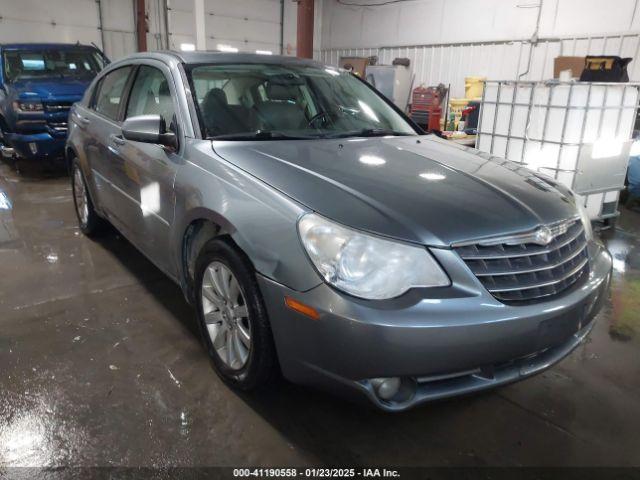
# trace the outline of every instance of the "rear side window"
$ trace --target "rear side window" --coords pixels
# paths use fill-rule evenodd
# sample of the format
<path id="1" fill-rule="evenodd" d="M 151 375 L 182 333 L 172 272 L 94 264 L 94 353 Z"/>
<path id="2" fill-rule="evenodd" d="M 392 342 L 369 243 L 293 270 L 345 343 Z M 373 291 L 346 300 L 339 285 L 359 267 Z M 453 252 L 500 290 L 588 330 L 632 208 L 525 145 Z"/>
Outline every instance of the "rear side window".
<path id="1" fill-rule="evenodd" d="M 117 120 L 120 106 L 131 67 L 127 66 L 113 71 L 109 73 L 101 80 L 95 101 L 95 111 L 113 120 Z"/>

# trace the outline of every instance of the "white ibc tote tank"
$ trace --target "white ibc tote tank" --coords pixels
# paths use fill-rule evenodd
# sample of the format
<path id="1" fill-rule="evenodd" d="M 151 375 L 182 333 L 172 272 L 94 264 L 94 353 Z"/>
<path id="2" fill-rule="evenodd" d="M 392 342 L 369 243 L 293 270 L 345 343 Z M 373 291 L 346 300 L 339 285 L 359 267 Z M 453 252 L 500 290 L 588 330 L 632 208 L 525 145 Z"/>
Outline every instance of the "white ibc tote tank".
<path id="1" fill-rule="evenodd" d="M 624 83 L 561 82 L 554 80 L 545 82 L 485 81 L 476 146 L 479 150 L 523 164 L 530 168 L 552 176 L 581 196 L 592 219 L 604 219 L 616 216 L 619 192 L 624 186 L 632 134 L 637 113 L 639 84 Z"/>

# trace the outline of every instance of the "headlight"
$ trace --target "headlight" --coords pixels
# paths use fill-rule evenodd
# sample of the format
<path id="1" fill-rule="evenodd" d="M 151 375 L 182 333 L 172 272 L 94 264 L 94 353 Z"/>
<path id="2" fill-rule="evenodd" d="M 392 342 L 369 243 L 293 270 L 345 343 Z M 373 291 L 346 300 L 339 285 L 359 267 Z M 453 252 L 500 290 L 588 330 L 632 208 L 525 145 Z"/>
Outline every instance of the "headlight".
<path id="1" fill-rule="evenodd" d="M 13 104 L 15 110 L 21 112 L 29 113 L 30 112 L 39 112 L 43 111 L 43 105 L 41 101 L 14 101 Z"/>
<path id="2" fill-rule="evenodd" d="M 578 212 L 584 228 L 585 236 L 588 241 L 593 239 L 593 233 L 591 221 L 587 212 L 584 206 L 583 206 L 579 197 L 575 196 L 575 205 Z"/>
<path id="3" fill-rule="evenodd" d="M 369 299 L 386 299 L 396 297 L 415 287 L 429 287 L 448 286 L 450 282 L 448 277 L 425 248 L 395 242 L 370 235 L 339 225 L 315 214 L 307 214 L 301 218 L 298 224 L 299 233 L 304 247 L 316 268 L 326 282 L 345 292 L 357 297 Z"/>

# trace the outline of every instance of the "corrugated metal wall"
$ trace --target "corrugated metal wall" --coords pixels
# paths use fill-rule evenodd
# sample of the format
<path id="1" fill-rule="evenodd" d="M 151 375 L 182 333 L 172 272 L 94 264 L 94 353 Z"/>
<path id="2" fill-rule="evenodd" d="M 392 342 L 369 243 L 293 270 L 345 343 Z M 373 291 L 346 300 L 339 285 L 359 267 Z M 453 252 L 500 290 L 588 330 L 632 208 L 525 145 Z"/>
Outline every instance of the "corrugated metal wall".
<path id="1" fill-rule="evenodd" d="M 377 55 L 379 64 L 390 64 L 395 57 L 405 57 L 410 59 L 412 71 L 415 75 L 414 85 L 424 85 L 451 84 L 453 97 L 464 97 L 464 76 L 483 76 L 493 80 L 509 80 L 516 79 L 523 73 L 522 80 L 540 80 L 553 78 L 553 59 L 560 55 L 574 55 L 579 56 L 605 54 L 637 58 L 640 51 L 640 32 L 625 32 L 589 37 L 589 36 L 542 39 L 533 47 L 529 42 L 520 40 L 432 45 L 422 45 L 397 47 L 324 49 L 315 58 L 328 64 L 337 65 L 341 56 L 366 56 Z M 633 61 L 629 67 L 630 78 L 635 81 L 640 81 L 640 61 Z M 526 73 L 531 50 L 531 66 Z"/>

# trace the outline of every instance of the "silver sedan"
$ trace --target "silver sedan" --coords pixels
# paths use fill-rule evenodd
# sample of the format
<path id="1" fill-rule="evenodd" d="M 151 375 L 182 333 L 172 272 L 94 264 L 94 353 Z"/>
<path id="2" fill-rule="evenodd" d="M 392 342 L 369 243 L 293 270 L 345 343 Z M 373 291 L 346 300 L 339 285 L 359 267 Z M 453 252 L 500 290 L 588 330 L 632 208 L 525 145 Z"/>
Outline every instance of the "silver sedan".
<path id="1" fill-rule="evenodd" d="M 86 235 L 97 235 L 107 220 L 156 265 L 180 285 L 188 301 L 195 305 L 204 344 L 219 377 L 235 388 L 250 390 L 269 384 L 277 373 L 293 381 L 368 400 L 384 410 L 399 411 L 429 400 L 472 392 L 521 379 L 546 369 L 571 352 L 589 333 L 609 283 L 612 259 L 592 234 L 590 222 L 576 195 L 554 180 L 513 163 L 453 145 L 423 132 L 371 86 L 348 72 L 309 61 L 283 57 L 239 54 L 155 52 L 134 55 L 109 65 L 93 82 L 81 102 L 72 107 L 67 149 L 79 226 Z"/>

